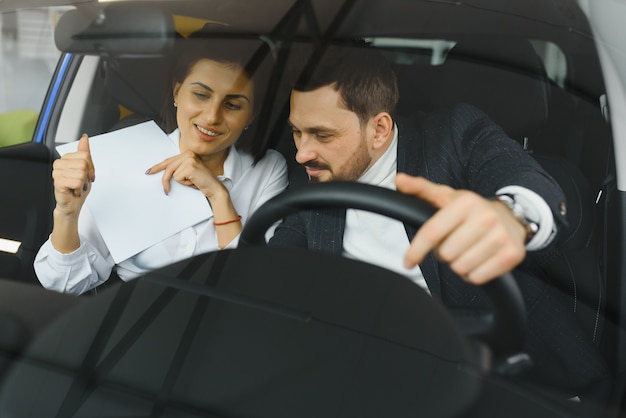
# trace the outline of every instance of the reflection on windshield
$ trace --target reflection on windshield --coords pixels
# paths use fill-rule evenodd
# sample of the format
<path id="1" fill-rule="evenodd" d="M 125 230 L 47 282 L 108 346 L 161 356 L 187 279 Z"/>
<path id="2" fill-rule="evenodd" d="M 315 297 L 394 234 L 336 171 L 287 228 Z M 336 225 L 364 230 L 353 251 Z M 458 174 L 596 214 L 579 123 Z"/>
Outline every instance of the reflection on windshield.
<path id="1" fill-rule="evenodd" d="M 0 24 L 0 147 L 26 141 L 30 139 L 52 75 L 59 57 L 59 53 L 54 44 L 53 27 L 64 9 L 53 8 L 19 10 L 13 13 L 2 14 Z"/>

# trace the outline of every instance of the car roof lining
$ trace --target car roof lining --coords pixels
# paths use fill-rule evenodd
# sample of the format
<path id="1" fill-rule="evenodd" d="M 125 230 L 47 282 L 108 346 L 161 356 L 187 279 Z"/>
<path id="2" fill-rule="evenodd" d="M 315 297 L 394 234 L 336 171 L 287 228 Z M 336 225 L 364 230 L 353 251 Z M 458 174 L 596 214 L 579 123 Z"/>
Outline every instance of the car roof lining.
<path id="1" fill-rule="evenodd" d="M 595 45 L 586 17 L 575 1 L 537 0 L 525 2 L 523 6 L 499 2 L 496 6 L 492 0 L 453 2 L 426 0 L 390 0 L 383 2 L 371 0 L 346 0 L 341 3 L 331 0 L 276 0 L 259 9 L 256 3 L 245 0 L 232 0 L 226 3 L 210 0 L 201 3 L 185 0 L 173 1 L 133 1 L 132 4 L 161 10 L 175 16 L 178 33 L 184 33 L 196 29 L 201 21 L 215 23 L 212 29 L 216 38 L 257 38 L 261 36 L 278 46 L 295 39 L 310 42 L 316 45 L 333 40 L 350 39 L 356 37 L 385 37 L 430 39 L 468 37 L 513 37 L 544 40 L 554 43 L 568 54 L 567 59 L 578 61 L 572 68 L 585 67 L 584 73 L 570 75 L 575 78 L 568 80 L 567 87 L 595 99 L 604 93 Z M 124 7 L 132 2 L 95 3 L 81 2 L 75 5 L 83 14 L 95 18 L 103 7 Z M 93 54 L 102 53 L 94 48 Z"/>

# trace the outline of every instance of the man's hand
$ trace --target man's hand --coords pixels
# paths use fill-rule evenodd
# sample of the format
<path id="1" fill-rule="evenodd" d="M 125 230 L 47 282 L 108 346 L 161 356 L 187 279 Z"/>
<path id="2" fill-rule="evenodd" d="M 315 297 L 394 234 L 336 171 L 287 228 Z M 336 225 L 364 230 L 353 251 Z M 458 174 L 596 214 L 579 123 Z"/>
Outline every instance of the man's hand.
<path id="1" fill-rule="evenodd" d="M 435 184 L 423 178 L 399 173 L 396 178 L 396 184 L 398 191 L 418 197 L 430 203 L 439 209 L 417 232 L 405 256 L 405 266 L 410 269 L 421 262 L 430 250 L 434 250 L 438 259 L 449 264 L 453 271 L 466 280 L 477 285 L 485 283 L 513 269 L 524 259 L 526 252 L 524 242 L 526 233 L 523 226 L 503 203 L 486 199 L 475 193 L 467 190 L 457 190 L 445 185 Z"/>

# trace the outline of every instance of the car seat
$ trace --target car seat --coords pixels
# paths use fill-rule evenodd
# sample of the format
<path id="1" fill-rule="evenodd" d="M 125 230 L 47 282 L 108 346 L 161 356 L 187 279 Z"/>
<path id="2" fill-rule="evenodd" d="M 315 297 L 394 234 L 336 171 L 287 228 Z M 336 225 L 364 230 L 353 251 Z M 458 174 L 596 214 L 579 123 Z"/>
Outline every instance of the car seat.
<path id="1" fill-rule="evenodd" d="M 440 83 L 436 92 L 432 98 L 434 109 L 445 109 L 456 103 L 465 102 L 477 106 L 487 114 L 498 124 L 503 127 L 509 136 L 521 143 L 548 120 L 549 87 L 543 64 L 529 41 L 525 39 L 494 38 L 490 39 L 472 38 L 459 40 L 449 52 L 441 68 Z"/>
<path id="2" fill-rule="evenodd" d="M 111 115 L 106 119 L 115 121 L 107 130 L 116 130 L 149 120 L 159 121 L 162 104 L 165 96 L 166 87 L 169 87 L 169 79 L 167 73 L 168 65 L 168 56 L 161 57 L 113 58 L 104 58 L 104 88 L 111 99 L 111 105 L 108 111 Z"/>
<path id="3" fill-rule="evenodd" d="M 605 286 L 600 270 L 600 261 L 595 249 L 595 196 L 588 180 L 574 163 L 561 155 L 533 153 L 534 144 L 543 149 L 549 148 L 536 141 L 548 139 L 537 135 L 548 119 L 551 99 L 550 88 L 542 62 L 529 41 L 525 39 L 492 39 L 473 38 L 460 40 L 449 52 L 441 69 L 439 91 L 433 98 L 432 109 L 445 108 L 459 102 L 467 102 L 483 110 L 513 138 L 523 145 L 526 149 L 561 186 L 567 198 L 567 218 L 569 226 L 560 231 L 556 248 L 549 251 L 530 252 L 528 259 L 536 262 L 552 281 L 569 296 L 572 308 L 588 336 L 598 343 L 601 329 Z M 566 143 L 567 138 L 556 138 Z"/>
<path id="4" fill-rule="evenodd" d="M 52 213 L 54 206 L 54 197 L 50 170 L 54 156 L 51 150 L 41 143 L 29 142 L 0 148 L 0 175 L 4 180 L 2 191 L 2 204 L 0 208 L 0 237 L 21 243 L 16 253 L 0 251 L 0 277 L 38 285 L 33 266 L 33 261 L 38 250 L 48 237 L 52 228 Z"/>

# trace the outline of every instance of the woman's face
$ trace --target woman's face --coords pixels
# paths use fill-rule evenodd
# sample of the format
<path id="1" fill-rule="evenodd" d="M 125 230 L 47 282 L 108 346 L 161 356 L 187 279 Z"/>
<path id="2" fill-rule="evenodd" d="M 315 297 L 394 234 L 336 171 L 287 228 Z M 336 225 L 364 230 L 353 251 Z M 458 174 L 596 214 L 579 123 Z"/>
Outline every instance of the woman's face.
<path id="1" fill-rule="evenodd" d="M 180 144 L 181 152 L 189 150 L 202 157 L 208 157 L 220 155 L 230 146 L 235 143 L 244 129 L 252 122 L 254 101 L 253 92 L 253 84 L 241 67 L 230 64 L 221 63 L 207 59 L 202 59 L 195 63 L 182 83 L 177 83 L 174 87 L 174 102 L 177 107 L 177 124 L 180 131 Z"/>

